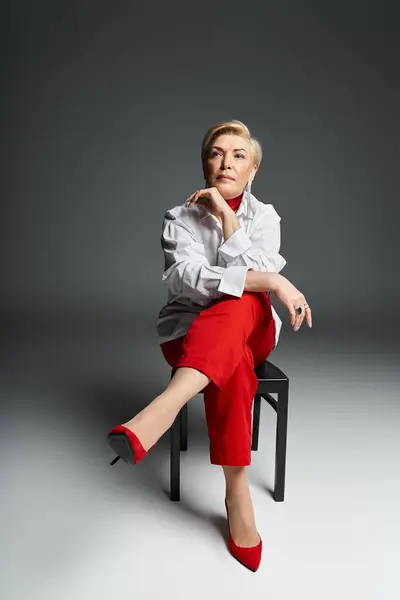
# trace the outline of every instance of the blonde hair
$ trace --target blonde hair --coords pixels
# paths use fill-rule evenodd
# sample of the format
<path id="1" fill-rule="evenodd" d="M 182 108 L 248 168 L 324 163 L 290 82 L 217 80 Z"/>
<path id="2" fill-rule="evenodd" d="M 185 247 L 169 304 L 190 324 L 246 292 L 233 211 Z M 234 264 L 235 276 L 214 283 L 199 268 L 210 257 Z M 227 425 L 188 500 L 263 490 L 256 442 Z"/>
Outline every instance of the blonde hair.
<path id="1" fill-rule="evenodd" d="M 256 138 L 252 137 L 249 129 L 243 122 L 233 119 L 235 120 L 225 121 L 220 123 L 209 128 L 203 140 L 201 150 L 201 155 L 204 177 L 206 177 L 206 162 L 208 158 L 210 148 L 217 137 L 224 134 L 232 134 L 237 135 L 249 141 L 252 164 L 255 164 L 258 170 L 262 160 L 262 148 L 260 143 Z"/>

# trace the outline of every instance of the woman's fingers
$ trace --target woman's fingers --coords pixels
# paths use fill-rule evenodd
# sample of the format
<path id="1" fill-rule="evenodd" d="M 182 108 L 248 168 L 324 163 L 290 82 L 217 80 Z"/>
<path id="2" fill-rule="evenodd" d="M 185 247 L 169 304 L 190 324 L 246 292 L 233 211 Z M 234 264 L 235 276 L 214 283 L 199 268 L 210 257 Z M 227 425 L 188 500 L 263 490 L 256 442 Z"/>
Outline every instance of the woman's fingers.
<path id="1" fill-rule="evenodd" d="M 196 190 L 196 192 L 195 192 L 188 197 L 186 202 L 188 203 L 186 204 L 190 204 L 194 199 L 196 195 L 200 190 Z"/>
<path id="2" fill-rule="evenodd" d="M 299 307 L 303 308 L 305 301 L 304 297 L 301 293 L 299 296 L 294 299 L 292 299 L 292 303 L 294 307 L 295 311 L 295 322 L 293 327 L 294 331 L 297 331 L 300 327 L 302 323 L 303 317 L 304 319 L 304 314 L 303 310 L 299 315 L 297 312 L 297 308 Z"/>
<path id="3" fill-rule="evenodd" d="M 305 307 L 305 318 L 306 316 L 307 323 L 310 328 L 312 327 L 312 313 L 310 308 L 307 303 Z"/>
<path id="4" fill-rule="evenodd" d="M 295 332 L 296 331 L 300 328 L 300 327 L 302 323 L 302 312 L 300 315 L 296 313 L 295 323 L 293 328 Z"/>
<path id="5" fill-rule="evenodd" d="M 305 300 L 301 301 L 298 300 L 295 304 L 297 308 L 299 305 L 302 309 L 302 312 L 299 314 L 295 313 L 295 320 L 294 327 L 291 317 L 291 321 L 294 331 L 297 331 L 301 326 L 303 322 L 304 318 L 306 318 L 307 323 L 310 328 L 312 327 L 312 315 L 311 310 L 308 304 Z M 292 317 L 292 313 L 291 316 Z"/>
<path id="6" fill-rule="evenodd" d="M 290 319 L 291 325 L 293 328 L 295 323 L 296 318 L 296 314 L 293 305 L 290 303 L 288 303 L 287 307 L 289 311 L 290 315 Z"/>

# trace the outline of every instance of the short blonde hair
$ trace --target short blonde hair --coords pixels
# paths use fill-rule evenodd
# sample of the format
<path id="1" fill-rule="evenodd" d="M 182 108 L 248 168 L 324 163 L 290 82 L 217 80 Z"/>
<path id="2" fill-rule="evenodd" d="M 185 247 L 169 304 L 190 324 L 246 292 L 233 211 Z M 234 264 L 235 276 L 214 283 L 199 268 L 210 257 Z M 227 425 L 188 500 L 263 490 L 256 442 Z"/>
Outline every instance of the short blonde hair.
<path id="1" fill-rule="evenodd" d="M 262 160 L 262 148 L 260 142 L 252 136 L 248 127 L 242 122 L 238 120 L 231 120 L 222 122 L 209 128 L 203 140 L 201 150 L 201 156 L 204 176 L 206 177 L 206 162 L 209 155 L 209 151 L 217 137 L 224 134 L 232 134 L 237 135 L 247 140 L 250 146 L 252 164 L 255 164 L 258 170 Z"/>

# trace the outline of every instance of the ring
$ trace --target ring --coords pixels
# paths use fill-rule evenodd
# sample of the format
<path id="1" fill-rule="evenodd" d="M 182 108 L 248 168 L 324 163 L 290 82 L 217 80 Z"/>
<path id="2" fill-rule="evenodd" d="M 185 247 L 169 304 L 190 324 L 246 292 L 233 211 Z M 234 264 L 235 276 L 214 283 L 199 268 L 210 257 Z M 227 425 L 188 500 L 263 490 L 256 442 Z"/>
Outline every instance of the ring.
<path id="1" fill-rule="evenodd" d="M 297 314 L 301 314 L 302 312 L 302 307 L 297 307 L 295 310 Z"/>

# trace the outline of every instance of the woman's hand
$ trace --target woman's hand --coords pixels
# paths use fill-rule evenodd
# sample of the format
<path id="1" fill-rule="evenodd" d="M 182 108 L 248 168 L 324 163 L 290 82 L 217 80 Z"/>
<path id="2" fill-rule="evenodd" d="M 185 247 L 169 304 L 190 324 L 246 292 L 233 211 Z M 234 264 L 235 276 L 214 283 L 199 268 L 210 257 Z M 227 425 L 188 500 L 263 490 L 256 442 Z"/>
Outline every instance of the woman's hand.
<path id="1" fill-rule="evenodd" d="M 276 284 L 274 288 L 271 292 L 280 302 L 288 308 L 291 319 L 291 324 L 295 331 L 299 329 L 305 317 L 306 318 L 308 326 L 312 328 L 312 315 L 311 310 L 305 299 L 305 297 L 290 281 L 280 274 L 276 274 L 278 275 Z M 303 308 L 301 314 L 296 314 L 295 309 L 299 307 Z"/>
<path id="2" fill-rule="evenodd" d="M 211 187 L 198 190 L 187 198 L 187 206 L 198 204 L 206 209 L 210 213 L 219 219 L 221 219 L 223 214 L 227 211 L 227 209 L 231 210 L 229 206 L 216 187 Z"/>

